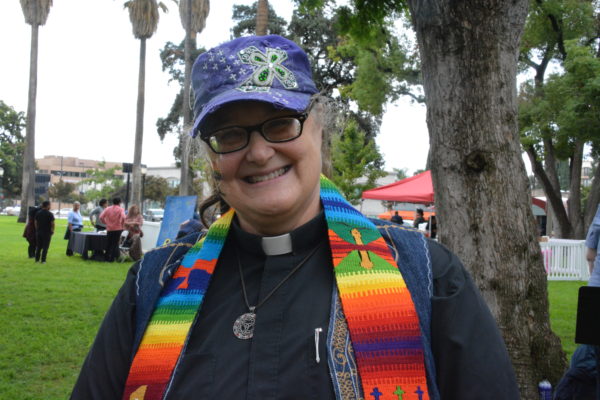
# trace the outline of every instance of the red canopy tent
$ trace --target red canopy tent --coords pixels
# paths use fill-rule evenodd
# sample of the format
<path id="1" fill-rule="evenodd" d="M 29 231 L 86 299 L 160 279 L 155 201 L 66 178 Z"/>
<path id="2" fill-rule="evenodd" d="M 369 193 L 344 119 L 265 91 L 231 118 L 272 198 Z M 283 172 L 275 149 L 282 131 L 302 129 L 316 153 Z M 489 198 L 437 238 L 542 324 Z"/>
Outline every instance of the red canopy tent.
<path id="1" fill-rule="evenodd" d="M 415 203 L 419 204 L 430 205 L 434 203 L 434 197 L 433 188 L 430 171 L 426 171 L 417 175 L 380 187 L 369 190 L 363 192 L 362 198 L 367 199 L 383 200 L 410 203 Z"/>
<path id="2" fill-rule="evenodd" d="M 367 199 L 383 200 L 408 203 L 414 203 L 428 205 L 434 204 L 434 194 L 430 171 L 429 170 L 417 175 L 383 186 L 362 192 L 362 198 Z M 538 206 L 544 210 L 546 209 L 546 204 L 543 200 L 532 197 L 532 203 Z"/>

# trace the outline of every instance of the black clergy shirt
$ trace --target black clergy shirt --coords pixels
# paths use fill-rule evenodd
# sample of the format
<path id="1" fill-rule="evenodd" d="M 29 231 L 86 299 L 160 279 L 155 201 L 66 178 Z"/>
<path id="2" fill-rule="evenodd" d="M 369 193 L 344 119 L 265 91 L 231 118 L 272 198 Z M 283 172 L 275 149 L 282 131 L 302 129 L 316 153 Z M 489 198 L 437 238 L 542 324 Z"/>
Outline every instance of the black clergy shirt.
<path id="1" fill-rule="evenodd" d="M 292 232 L 293 253 L 279 256 L 265 256 L 261 247 L 261 238 L 242 231 L 235 220 L 223 249 L 182 360 L 178 367 L 167 399 L 174 400 L 194 399 L 255 400 L 313 399 L 328 400 L 335 398 L 327 362 L 326 341 L 334 279 L 325 218 L 321 215 Z M 442 399 L 519 399 L 512 367 L 494 320 L 460 261 L 444 247 L 431 241 L 429 245 L 431 255 L 434 296 L 432 300 L 432 348 L 436 364 L 437 380 Z M 135 272 L 134 266 L 107 314 L 83 366 L 71 399 L 120 399 L 130 366 L 134 332 L 135 292 Z M 252 340 L 237 339 L 233 333 L 234 320 L 248 311 L 242 293 L 237 257 L 241 260 L 249 303 L 256 306 L 313 248 L 320 244 L 318 251 L 262 305 L 256 311 L 256 326 Z M 314 331 L 321 328 L 317 349 Z M 317 350 L 321 359 L 317 363 Z"/>

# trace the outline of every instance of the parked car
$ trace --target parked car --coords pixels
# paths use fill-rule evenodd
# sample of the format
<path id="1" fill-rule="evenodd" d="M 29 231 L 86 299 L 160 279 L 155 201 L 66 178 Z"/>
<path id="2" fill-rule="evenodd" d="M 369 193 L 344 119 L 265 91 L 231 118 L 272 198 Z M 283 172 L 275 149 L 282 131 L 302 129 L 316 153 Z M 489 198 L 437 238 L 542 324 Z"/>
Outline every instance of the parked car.
<path id="1" fill-rule="evenodd" d="M 164 214 L 164 209 L 148 209 L 144 215 L 143 216 L 146 221 L 153 221 L 158 222 L 162 221 Z"/>

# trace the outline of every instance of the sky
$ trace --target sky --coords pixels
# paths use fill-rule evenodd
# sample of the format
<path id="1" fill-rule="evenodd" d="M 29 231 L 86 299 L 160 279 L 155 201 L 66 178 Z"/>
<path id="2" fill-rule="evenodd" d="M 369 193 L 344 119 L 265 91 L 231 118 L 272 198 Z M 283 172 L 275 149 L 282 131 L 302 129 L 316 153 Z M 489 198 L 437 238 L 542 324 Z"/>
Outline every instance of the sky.
<path id="1" fill-rule="evenodd" d="M 53 155 L 119 162 L 133 162 L 139 52 L 139 40 L 134 38 L 127 11 L 123 7 L 124 1 L 55 0 L 46 24 L 39 29 L 38 75 L 35 150 L 36 158 Z M 156 131 L 156 119 L 167 116 L 178 89 L 175 83 L 169 84 L 169 75 L 161 70 L 159 51 L 168 40 L 179 44 L 184 36 L 177 7 L 173 2 L 162 0 L 170 10 L 167 14 L 161 13 L 157 31 L 147 42 L 144 129 L 142 163 L 152 167 L 173 165 L 175 160 L 171 152 L 178 142 L 175 134 L 169 134 L 162 143 Z M 406 168 L 410 174 L 425 167 L 429 145 L 424 105 L 412 104 L 407 98 L 387 105 L 380 132 L 376 140 L 385 161 L 386 170 Z M 26 112 L 28 87 L 31 29 L 25 22 L 19 0 L 1 0 L 0 8 L 0 99 L 16 110 Z M 210 48 L 230 39 L 232 4 L 252 4 L 254 0 L 213 0 L 205 29 L 197 38 L 199 46 Z M 276 13 L 289 21 L 293 8 L 293 1 L 278 0 L 270 2 Z"/>

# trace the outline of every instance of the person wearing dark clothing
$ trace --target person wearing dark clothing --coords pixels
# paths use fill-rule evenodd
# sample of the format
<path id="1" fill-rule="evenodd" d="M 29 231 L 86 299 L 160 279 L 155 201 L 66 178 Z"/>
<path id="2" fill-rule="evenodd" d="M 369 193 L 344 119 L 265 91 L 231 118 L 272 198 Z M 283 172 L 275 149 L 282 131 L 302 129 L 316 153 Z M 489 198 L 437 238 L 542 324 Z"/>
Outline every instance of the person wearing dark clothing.
<path id="1" fill-rule="evenodd" d="M 431 215 L 427 223 L 426 228 L 427 231 L 430 232 L 430 238 L 432 239 L 436 239 L 437 235 L 437 222 L 436 217 L 435 215 Z"/>
<path id="2" fill-rule="evenodd" d="M 36 242 L 35 217 L 36 214 L 41 208 L 30 206 L 28 210 L 28 216 L 26 225 L 22 236 L 27 240 L 28 244 L 28 258 L 35 258 Z"/>
<path id="3" fill-rule="evenodd" d="M 46 263 L 47 254 L 52 236 L 55 228 L 54 215 L 49 211 L 50 205 L 50 201 L 43 201 L 41 208 L 36 214 L 35 217 L 36 239 L 35 261 L 43 264 Z"/>
<path id="4" fill-rule="evenodd" d="M 395 211 L 395 213 L 391 218 L 391 222 L 393 222 L 402 225 L 403 223 L 403 219 L 398 213 L 398 211 Z"/>
<path id="5" fill-rule="evenodd" d="M 413 227 L 418 229 L 419 228 L 419 224 L 425 223 L 426 221 L 424 218 L 424 214 L 422 209 L 418 208 L 415 213 L 415 218 L 413 222 Z"/>
<path id="6" fill-rule="evenodd" d="M 173 381 L 170 399 L 230 399 L 267 398 L 266 393 L 279 393 L 271 398 L 332 400 L 338 398 L 332 387 L 349 383 L 336 377 L 333 385 L 331 376 L 332 364 L 327 362 L 327 354 L 346 354 L 339 347 L 339 334 L 336 329 L 341 313 L 334 310 L 331 301 L 335 285 L 333 273 L 321 267 L 332 260 L 327 247 L 321 247 L 304 267 L 261 307 L 261 316 L 256 319 L 254 340 L 240 341 L 231 332 L 231 325 L 239 313 L 239 298 L 230 294 L 242 290 L 239 276 L 236 251 L 244 261 L 245 286 L 251 301 L 261 299 L 277 284 L 277 280 L 291 268 L 289 264 L 301 258 L 326 235 L 326 223 L 322 214 L 291 233 L 293 254 L 269 256 L 262 249 L 260 236 L 247 233 L 235 222 L 224 248 L 198 320 L 194 322 L 187 348 Z M 439 243 L 428 240 L 419 234 L 410 234 L 427 247 L 431 257 L 430 273 L 432 281 L 431 340 L 441 399 L 483 399 L 488 398 L 510 400 L 519 398 L 510 362 L 495 322 L 476 287 L 458 258 Z M 107 399 L 120 399 L 134 352 L 145 324 L 141 302 L 150 303 L 144 282 L 144 271 L 139 261 L 130 270 L 124 283 L 103 322 L 93 345 L 85 361 L 71 397 L 72 400 Z M 200 235 L 191 233 L 181 240 L 151 251 L 145 255 L 144 264 L 177 265 L 172 259 L 180 259 Z M 349 368 L 344 375 L 357 375 L 355 362 L 345 359 L 337 361 Z M 382 232 L 408 232 L 388 223 L 379 227 Z M 322 329 L 317 340 L 313 334 L 318 327 Z M 320 360 L 316 356 L 315 348 L 319 348 Z M 394 246 L 392 239 L 385 236 L 390 245 Z M 172 273 L 167 269 L 162 271 L 166 275 Z"/>
<path id="7" fill-rule="evenodd" d="M 278 35 L 240 37 L 201 54 L 193 66 L 192 83 L 196 100 L 193 136 L 199 136 L 216 182 L 215 192 L 199 206 L 207 235 L 196 232 L 147 253 L 130 270 L 98 332 L 71 395 L 71 400 L 118 399 L 229 399 L 317 399 L 321 400 L 388 399 L 419 400 L 474 399 L 515 400 L 520 397 L 510 359 L 495 321 L 481 294 L 456 256 L 421 233 L 390 222 L 367 218 L 349 203 L 323 173 L 323 143 L 329 143 L 330 100 L 321 96 L 312 79 L 308 57 L 298 45 Z M 215 209 L 221 212 L 219 219 L 208 225 L 205 215 Z"/>

